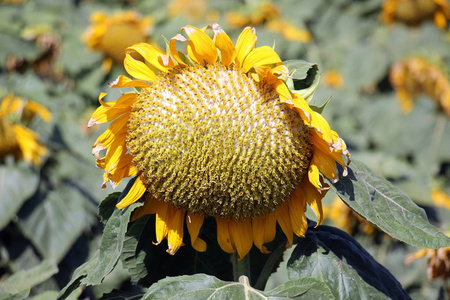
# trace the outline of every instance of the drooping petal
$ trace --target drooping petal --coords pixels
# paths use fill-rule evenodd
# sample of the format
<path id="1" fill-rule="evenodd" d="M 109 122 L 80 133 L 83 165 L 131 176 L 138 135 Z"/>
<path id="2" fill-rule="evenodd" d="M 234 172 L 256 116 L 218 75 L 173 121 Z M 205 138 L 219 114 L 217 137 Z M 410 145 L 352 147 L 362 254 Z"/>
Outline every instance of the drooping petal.
<path id="1" fill-rule="evenodd" d="M 229 223 L 230 221 L 226 219 L 218 217 L 216 217 L 217 231 L 217 239 L 218 243 L 222 249 L 223 250 L 228 253 L 232 253 L 236 252 L 236 249 L 232 241 L 230 234 Z"/>
<path id="2" fill-rule="evenodd" d="M 166 237 L 168 233 L 169 215 L 169 204 L 156 200 L 154 208 L 156 212 L 155 217 L 155 225 L 156 237 L 156 241 L 155 245 L 157 245 Z"/>
<path id="3" fill-rule="evenodd" d="M 121 116 L 114 120 L 106 131 L 98 137 L 93 147 L 92 153 L 96 155 L 98 159 L 99 152 L 104 149 L 110 147 L 112 143 L 116 137 L 120 137 L 126 134 L 127 130 L 126 124 L 128 120 L 128 115 L 125 114 Z"/>
<path id="4" fill-rule="evenodd" d="M 155 208 L 156 206 L 155 201 L 159 201 L 152 197 L 150 193 L 145 196 L 145 200 L 143 206 L 136 208 L 130 220 L 132 222 L 148 214 L 155 214 L 156 212 Z"/>
<path id="5" fill-rule="evenodd" d="M 127 194 L 116 206 L 117 208 L 121 209 L 126 207 L 130 205 L 140 199 L 143 194 L 145 193 L 146 189 L 145 183 L 142 180 L 141 176 L 138 176 Z"/>
<path id="6" fill-rule="evenodd" d="M 221 62 L 224 66 L 228 66 L 235 60 L 236 56 L 236 51 L 235 47 L 230 38 L 221 28 L 218 24 L 213 24 L 212 28 L 214 32 L 214 42 L 216 47 L 220 50 L 221 54 Z"/>
<path id="7" fill-rule="evenodd" d="M 251 221 L 248 219 L 244 219 L 242 220 L 230 220 L 229 225 L 230 235 L 235 246 L 237 250 L 239 259 L 242 259 L 250 250 L 253 244 L 252 229 Z"/>
<path id="8" fill-rule="evenodd" d="M 306 201 L 302 197 L 301 191 L 302 185 L 300 185 L 294 192 L 289 201 L 288 200 L 289 206 L 289 210 L 293 231 L 297 236 L 302 237 L 306 233 L 308 226 L 307 220 L 305 214 L 306 205 Z"/>
<path id="9" fill-rule="evenodd" d="M 169 48 L 170 54 L 176 61 L 179 65 L 184 67 L 188 65 L 180 58 L 178 51 L 176 47 L 176 41 L 180 41 L 184 42 L 188 40 L 180 34 L 178 34 L 170 40 L 169 44 Z"/>
<path id="10" fill-rule="evenodd" d="M 202 252 L 206 251 L 206 242 L 199 238 L 198 237 L 201 228 L 204 220 L 204 216 L 199 214 L 189 213 L 187 213 L 186 222 L 189 233 L 191 240 L 191 244 L 194 249 L 200 252 Z"/>
<path id="11" fill-rule="evenodd" d="M 195 61 L 200 64 L 207 64 L 214 65 L 218 57 L 218 53 L 213 41 L 206 33 L 199 29 L 192 26 L 186 26 L 182 28 L 182 32 L 184 30 L 188 36 L 190 40 L 189 40 L 187 49 L 188 51 L 188 55 Z"/>
<path id="12" fill-rule="evenodd" d="M 306 180 L 303 180 L 302 182 L 301 191 L 300 189 L 301 198 L 305 200 L 312 209 L 318 219 L 317 226 L 323 221 L 323 209 L 321 200 L 325 196 L 326 192 L 326 191 L 319 192 L 315 187 Z"/>
<path id="13" fill-rule="evenodd" d="M 170 255 L 174 255 L 179 249 L 183 244 L 183 226 L 185 215 L 185 209 L 177 209 L 176 207 L 170 206 L 169 211 L 170 215 L 168 227 L 168 247 L 167 251 Z"/>
<path id="14" fill-rule="evenodd" d="M 276 209 L 275 214 L 277 221 L 287 238 L 289 246 L 293 246 L 293 230 L 290 218 L 289 210 L 287 201 L 280 206 Z"/>
<path id="15" fill-rule="evenodd" d="M 235 62 L 237 67 L 241 67 L 242 64 L 247 55 L 253 50 L 256 44 L 257 40 L 255 28 L 251 27 L 246 27 L 239 36 L 236 43 L 236 57 Z"/>

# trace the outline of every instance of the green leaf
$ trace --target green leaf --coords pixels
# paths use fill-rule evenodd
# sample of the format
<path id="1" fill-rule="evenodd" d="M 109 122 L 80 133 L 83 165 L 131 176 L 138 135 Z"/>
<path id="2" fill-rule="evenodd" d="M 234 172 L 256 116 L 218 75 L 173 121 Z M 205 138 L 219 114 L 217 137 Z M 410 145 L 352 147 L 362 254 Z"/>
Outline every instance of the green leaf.
<path id="1" fill-rule="evenodd" d="M 120 192 L 115 192 L 110 194 L 103 200 L 102 200 L 98 207 L 98 214 L 101 222 L 105 225 L 110 217 L 114 213 L 115 207 L 121 194 Z"/>
<path id="2" fill-rule="evenodd" d="M 38 250 L 43 257 L 53 259 L 58 262 L 63 258 L 72 245 L 82 232 L 85 226 L 84 220 L 86 216 L 84 205 L 84 198 L 79 192 L 63 184 L 58 190 L 49 192 L 43 199 L 38 197 L 34 198 L 32 203 L 28 202 L 21 211 L 19 216 L 21 221 L 18 224 L 23 234 L 29 239 Z"/>
<path id="3" fill-rule="evenodd" d="M 238 282 L 232 282 L 222 281 L 212 276 L 201 274 L 195 274 L 197 275 L 166 278 L 151 286 L 142 299 L 177 299 L 181 300 L 186 299 L 232 299 L 236 300 L 245 299 L 262 299 L 266 300 L 271 299 L 296 299 L 300 298 L 309 299 L 332 299 L 332 295 L 326 285 L 313 278 L 303 278 L 289 281 L 278 287 L 270 291 L 265 292 L 252 288 L 249 284 L 247 276 L 241 276 Z"/>
<path id="4" fill-rule="evenodd" d="M 100 248 L 90 260 L 78 268 L 77 269 L 68 285 L 60 292 L 58 299 L 65 299 L 71 295 L 81 284 L 92 285 L 99 285 L 107 275 L 113 270 L 117 263 L 123 248 L 123 244 L 129 221 L 131 214 L 135 208 L 141 206 L 142 202 L 137 202 L 122 210 L 116 209 L 108 220 L 105 226 L 100 247 Z"/>
<path id="5" fill-rule="evenodd" d="M 318 68 L 317 64 L 316 64 L 301 60 L 289 60 L 284 62 L 284 63 L 288 68 L 290 72 L 289 78 L 286 78 L 286 83 L 289 89 L 293 92 L 297 92 L 309 103 L 312 99 L 320 80 L 320 76 L 318 74 Z M 327 101 L 324 105 L 325 105 L 329 102 Z"/>
<path id="6" fill-rule="evenodd" d="M 15 166 L 12 164 L 8 164 L 0 166 L 0 230 L 2 230 L 16 214 L 24 202 L 33 195 L 37 188 L 39 177 L 33 172 L 31 168 L 20 165 Z"/>
<path id="7" fill-rule="evenodd" d="M 131 293 L 127 292 L 128 293 L 121 292 L 117 290 L 114 290 L 111 292 L 103 295 L 99 300 L 141 300 L 144 295 L 144 293 L 142 292 L 135 292 Z"/>
<path id="8" fill-rule="evenodd" d="M 289 279 L 296 279 L 306 277 L 313 277 L 327 285 L 333 293 L 333 299 L 389 299 L 389 297 L 396 299 L 408 299 L 408 296 L 399 283 L 388 270 L 376 262 L 370 254 L 355 240 L 351 236 L 340 230 L 329 226 L 319 226 L 316 228 L 310 228 L 305 237 L 300 239 L 289 260 L 287 266 Z"/>
<path id="9" fill-rule="evenodd" d="M 388 234 L 397 239 L 418 247 L 431 248 L 450 247 L 450 238 L 446 236 L 435 227 L 430 224 L 423 209 L 419 208 L 406 194 L 386 180 L 376 174 L 363 163 L 356 161 L 352 161 L 351 168 L 348 168 L 348 175 L 344 177 L 340 175 L 339 181 L 332 185 L 342 200 L 353 210 Z"/>
<path id="10" fill-rule="evenodd" d="M 294 80 L 304 80 L 308 77 L 308 73 L 315 65 L 317 68 L 317 64 L 308 62 L 303 60 L 288 60 L 283 62 L 284 65 L 289 68 L 291 78 Z"/>
<path id="11" fill-rule="evenodd" d="M 29 293 L 31 288 L 45 281 L 58 272 L 58 268 L 55 263 L 56 262 L 46 260 L 40 264 L 28 270 L 20 271 L 16 273 L 7 279 L 0 287 L 0 299 L 16 299 L 23 297 L 22 299 L 26 298 Z"/>

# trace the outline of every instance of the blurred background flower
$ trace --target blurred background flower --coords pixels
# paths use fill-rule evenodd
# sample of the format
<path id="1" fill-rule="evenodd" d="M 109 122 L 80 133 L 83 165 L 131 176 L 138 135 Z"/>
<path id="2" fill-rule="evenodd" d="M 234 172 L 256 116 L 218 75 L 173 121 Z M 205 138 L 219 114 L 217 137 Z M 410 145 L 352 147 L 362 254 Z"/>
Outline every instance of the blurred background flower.
<path id="1" fill-rule="evenodd" d="M 33 163 L 40 166 L 41 161 L 41 157 L 47 154 L 47 149 L 39 142 L 37 133 L 26 127 L 38 116 L 48 123 L 51 119 L 51 113 L 43 106 L 31 100 L 24 100 L 12 94 L 8 94 L 2 99 L 0 109 L 0 160 L 4 160 L 9 155 L 13 155 L 16 160 L 23 159 L 29 163 Z"/>

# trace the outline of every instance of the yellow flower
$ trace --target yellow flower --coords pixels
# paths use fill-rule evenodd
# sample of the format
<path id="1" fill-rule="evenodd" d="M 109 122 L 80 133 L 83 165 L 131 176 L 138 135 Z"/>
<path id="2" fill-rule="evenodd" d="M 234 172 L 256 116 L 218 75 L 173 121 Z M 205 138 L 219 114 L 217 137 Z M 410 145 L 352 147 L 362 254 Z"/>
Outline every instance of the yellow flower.
<path id="1" fill-rule="evenodd" d="M 262 2 L 258 3 L 253 7 L 249 7 L 247 13 L 243 13 L 235 11 L 229 12 L 226 17 L 226 19 L 229 25 L 235 27 L 252 26 L 256 26 L 264 23 L 269 20 L 273 19 L 280 16 L 280 11 L 276 5 L 271 2 L 267 1 Z"/>
<path id="2" fill-rule="evenodd" d="M 219 12 L 215 10 L 208 9 L 209 4 L 209 0 L 173 0 L 167 5 L 168 13 L 171 18 L 179 17 L 181 15 L 187 18 L 188 20 L 196 22 L 204 20 L 205 18 L 210 21 L 217 21 L 220 17 Z"/>
<path id="3" fill-rule="evenodd" d="M 12 155 L 17 159 L 23 158 L 25 161 L 39 165 L 41 161 L 41 156 L 46 155 L 47 151 L 45 147 L 40 144 L 38 140 L 38 134 L 26 127 L 17 123 L 29 123 L 37 114 L 46 122 L 51 121 L 51 113 L 43 106 L 30 100 L 25 101 L 16 96 L 9 94 L 2 99 L 0 110 L 0 160 L 2 160 L 8 155 Z"/>
<path id="4" fill-rule="evenodd" d="M 381 20 L 386 23 L 392 23 L 396 21 L 401 22 L 409 26 L 416 26 L 426 20 L 433 20 L 437 27 L 444 30 L 447 28 L 447 23 L 450 18 L 450 3 L 446 0 L 385 0 L 382 6 Z"/>
<path id="5" fill-rule="evenodd" d="M 419 258 L 428 257 L 427 275 L 429 280 L 433 280 L 441 277 L 446 281 L 450 276 L 450 247 L 434 249 L 422 249 L 418 251 L 407 256 L 404 263 L 408 265 Z"/>
<path id="6" fill-rule="evenodd" d="M 246 7 L 247 13 L 233 12 L 228 13 L 226 17 L 229 24 L 233 27 L 265 25 L 267 29 L 275 33 L 281 34 L 287 41 L 295 41 L 307 43 L 312 40 L 312 36 L 307 30 L 298 28 L 289 22 L 283 20 L 280 10 L 271 2 L 264 1 L 256 4 L 251 4 Z"/>
<path id="7" fill-rule="evenodd" d="M 337 71 L 331 70 L 326 72 L 325 72 L 323 76 L 323 80 L 325 85 L 336 88 L 341 88 L 343 85 L 343 77 L 341 73 Z"/>
<path id="8" fill-rule="evenodd" d="M 337 197 L 331 205 L 325 207 L 325 213 L 329 218 L 337 227 L 342 229 L 351 235 L 355 233 L 355 229 L 363 232 L 368 235 L 375 235 L 376 231 L 376 226 L 371 223 L 360 216 L 351 209 L 338 197 Z"/>
<path id="9" fill-rule="evenodd" d="M 450 209 L 450 196 L 448 195 L 443 191 L 439 189 L 435 188 L 431 190 L 431 196 L 434 204 L 438 206 L 445 207 L 449 209 Z"/>
<path id="10" fill-rule="evenodd" d="M 342 154 L 350 156 L 343 141 L 320 114 L 314 112 L 299 94 L 290 92 L 282 78 L 287 78 L 289 71 L 272 48 L 267 46 L 255 47 L 257 39 L 254 28 L 244 28 L 235 45 L 217 23 L 201 30 L 190 25 L 182 28 L 188 39 L 180 34 L 169 40 L 167 54 L 147 44 L 138 44 L 126 49 L 125 68 L 136 81 L 122 75 L 109 86 L 114 88 L 135 87 L 134 92 L 125 93 L 115 102 L 103 102 L 104 92 L 99 97 L 101 106 L 94 112 L 88 126 L 113 121 L 92 147 L 97 160 L 97 166 L 105 170 L 103 188 L 109 181 L 114 188 L 126 177 L 136 176 L 130 191 L 116 206 L 121 209 L 137 201 L 144 195 L 145 203 L 134 214 L 134 220 L 146 214 L 156 214 L 156 245 L 167 237 L 169 254 L 174 254 L 183 243 L 183 224 L 185 220 L 193 248 L 199 251 L 206 251 L 206 243 L 198 237 L 205 217 L 214 217 L 217 224 L 217 240 L 222 249 L 229 253 L 237 252 L 242 259 L 254 244 L 263 252 L 269 252 L 263 245 L 274 239 L 277 221 L 291 246 L 294 234 L 302 237 L 307 229 L 305 213 L 307 203 L 314 210 L 320 224 L 323 218 L 321 200 L 329 187 L 323 180 L 324 175 L 332 181 L 338 181 L 337 162 L 346 168 Z M 187 54 L 183 54 L 176 49 L 176 42 L 187 43 Z M 211 28 L 214 33 L 213 40 L 204 32 Z"/>
<path id="11" fill-rule="evenodd" d="M 292 24 L 279 18 L 272 19 L 267 24 L 268 29 L 276 33 L 279 33 L 283 35 L 285 39 L 291 41 L 295 41 L 307 43 L 311 41 L 312 37 L 310 33 L 306 30 L 298 28 Z"/>
<path id="12" fill-rule="evenodd" d="M 390 81 L 395 90 L 403 111 L 405 113 L 409 113 L 413 107 L 413 99 L 420 94 L 425 94 L 436 101 L 441 111 L 450 117 L 450 80 L 446 74 L 436 65 L 422 58 L 414 57 L 402 60 L 396 63 L 391 67 L 390 76 Z"/>
<path id="13" fill-rule="evenodd" d="M 136 11 L 126 11 L 110 16 L 102 12 L 96 12 L 91 15 L 91 27 L 86 30 L 82 37 L 89 48 L 103 53 L 106 57 L 103 67 L 107 72 L 113 63 L 122 64 L 125 57 L 125 49 L 134 44 L 142 42 L 147 42 L 153 21 L 152 17 L 141 17 Z"/>

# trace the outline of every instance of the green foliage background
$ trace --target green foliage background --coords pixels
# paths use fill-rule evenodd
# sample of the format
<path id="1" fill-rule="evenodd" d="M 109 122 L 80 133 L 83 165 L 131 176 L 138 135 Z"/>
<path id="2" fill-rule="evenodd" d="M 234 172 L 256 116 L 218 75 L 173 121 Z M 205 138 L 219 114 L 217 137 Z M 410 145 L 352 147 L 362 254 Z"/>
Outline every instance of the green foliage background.
<path id="1" fill-rule="evenodd" d="M 141 296 L 157 299 L 166 293 L 181 288 L 209 288 L 213 286 L 233 295 L 235 289 L 254 290 L 244 278 L 237 285 L 206 275 L 179 277 L 176 282 L 165 278 L 147 290 L 142 289 L 167 275 L 184 275 L 175 269 L 184 267 L 175 259 L 162 266 L 144 256 L 149 251 L 161 251 L 155 257 L 165 256 L 165 246 L 150 250 L 139 243 L 139 237 L 148 235 L 148 244 L 152 242 L 150 219 L 146 216 L 126 230 L 131 209 L 121 212 L 108 210 L 120 194 L 114 194 L 104 200 L 98 216 L 98 205 L 113 189 L 101 190 L 102 172 L 94 166 L 91 146 L 105 126 L 87 130 L 86 125 L 90 115 L 98 105 L 98 95 L 101 91 L 108 92 L 113 100 L 116 91 L 110 90 L 107 84 L 125 72 L 121 66 L 115 66 L 106 74 L 102 69 L 103 54 L 88 50 L 81 40 L 81 35 L 88 27 L 90 13 L 97 11 L 113 12 L 131 9 L 154 18 L 153 38 L 163 45 L 162 35 L 171 38 L 186 24 L 202 27 L 211 23 L 205 20 L 191 21 L 187 15 L 169 16 L 166 1 L 125 1 L 29 0 L 22 4 L 0 4 L 0 97 L 10 93 L 44 104 L 53 114 L 52 123 L 34 122 L 30 127 L 38 132 L 49 153 L 40 168 L 7 158 L 0 166 L 0 298 L 56 299 L 59 292 L 65 287 L 60 296 L 98 298 L 116 288 L 130 294 L 119 294 L 116 290 L 103 299 L 130 299 Z M 382 1 L 321 0 L 309 1 L 280 0 L 275 2 L 284 19 L 311 32 L 313 38 L 310 43 L 288 41 L 262 24 L 257 26 L 258 45 L 274 45 L 283 60 L 303 59 L 314 63 L 314 75 L 306 87 L 314 82 L 318 85 L 311 103 L 319 107 L 332 96 L 322 115 L 347 143 L 354 159 L 362 161 L 377 174 L 387 179 L 425 209 L 431 223 L 447 233 L 450 229 L 450 214 L 448 209 L 435 206 L 431 198 L 432 187 L 439 187 L 450 195 L 450 121 L 427 96 L 419 96 L 410 115 L 403 114 L 388 79 L 389 69 L 397 60 L 414 55 L 424 56 L 436 61 L 446 70 L 450 65 L 450 33 L 436 28 L 431 22 L 425 22 L 418 27 L 410 28 L 400 24 L 389 26 L 379 21 Z M 395 238 L 378 231 L 375 237 L 356 232 L 354 237 L 377 261 L 388 269 L 414 299 L 446 299 L 443 280 L 429 281 L 426 277 L 426 260 L 420 260 L 407 267 L 403 262 L 406 255 L 420 249 L 402 242 L 424 247 L 441 247 L 449 242 L 435 240 L 424 243 L 414 243 L 420 235 L 414 227 L 427 221 L 412 220 L 409 225 L 401 218 L 399 227 L 390 232 L 375 206 L 369 212 L 364 203 L 345 201 L 349 206 Z M 284 261 L 270 279 L 263 294 L 256 290 L 254 299 L 287 297 L 308 292 L 306 297 L 347 298 L 341 287 L 331 287 L 307 274 L 318 272 L 333 278 L 335 269 L 311 268 L 317 260 L 325 267 L 336 263 L 335 257 L 309 256 L 300 263 L 291 257 L 305 257 L 298 245 L 286 253 Z M 55 38 L 58 48 L 51 60 L 52 74 L 37 74 L 32 64 L 47 54 L 48 49 L 40 47 L 24 36 L 25 30 L 43 28 Z M 225 13 L 236 10 L 249 14 L 256 5 L 253 1 L 210 1 L 207 6 L 220 12 L 219 24 L 235 41 L 241 30 L 228 26 Z M 344 85 L 339 89 L 328 86 L 317 78 L 332 69 L 342 73 Z M 301 243 L 311 242 L 322 250 L 332 246 L 320 240 L 321 228 L 312 230 Z M 216 260 L 204 256 L 199 261 L 204 262 L 203 273 L 217 275 L 207 268 L 220 269 L 223 258 Z M 356 178 L 371 183 L 372 173 L 355 161 Z M 161 268 L 160 278 L 143 275 L 145 264 Z M 380 299 L 386 296 L 368 284 L 357 298 L 368 293 Z M 333 188 L 345 199 L 350 183 L 344 180 Z M 11 71 L 7 64 L 15 57 L 21 61 L 20 67 Z M 109 232 L 114 237 L 110 244 L 100 238 Z M 392 197 L 376 196 L 386 207 Z M 187 249 L 182 249 L 179 257 L 194 255 Z M 331 202 L 335 194 L 331 191 L 324 202 Z M 80 283 L 93 285 L 85 289 L 78 288 Z M 346 275 L 353 277 L 355 271 L 351 267 Z M 428 227 L 420 225 L 422 231 L 427 233 Z M 402 208 L 409 206 L 408 202 L 402 202 Z M 232 278 L 232 274 L 225 274 L 223 278 Z"/>

